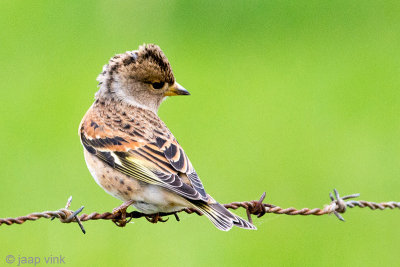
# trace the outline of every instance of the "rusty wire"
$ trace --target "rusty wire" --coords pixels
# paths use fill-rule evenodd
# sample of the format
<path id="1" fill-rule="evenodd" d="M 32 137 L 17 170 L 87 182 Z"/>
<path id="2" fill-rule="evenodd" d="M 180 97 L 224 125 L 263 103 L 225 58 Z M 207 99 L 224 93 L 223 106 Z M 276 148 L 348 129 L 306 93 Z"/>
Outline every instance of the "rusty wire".
<path id="1" fill-rule="evenodd" d="M 348 200 L 359 196 L 359 194 L 354 194 L 341 197 L 336 189 L 334 189 L 334 195 L 330 193 L 331 202 L 323 208 L 313 208 L 315 209 L 304 208 L 299 210 L 291 207 L 285 209 L 275 205 L 263 203 L 265 196 L 265 191 L 259 200 L 239 202 L 234 202 L 227 204 L 223 204 L 226 208 L 235 210 L 243 207 L 247 211 L 248 220 L 252 222 L 251 214 L 259 218 L 268 213 L 291 215 L 304 215 L 302 216 L 312 215 L 319 216 L 329 214 L 335 214 L 342 222 L 344 220 L 341 214 L 345 213 L 347 209 L 356 207 L 363 208 L 368 208 L 372 210 L 380 209 L 379 210 L 400 208 L 400 202 L 384 202 L 378 203 L 367 201 Z M 114 213 L 106 212 L 101 214 L 96 212 L 89 214 L 77 215 L 83 210 L 83 206 L 75 211 L 69 209 L 72 198 L 70 196 L 65 207 L 56 211 L 35 212 L 24 216 L 13 218 L 0 218 L 0 225 L 7 224 L 5 225 L 21 224 L 27 221 L 35 221 L 41 218 L 53 219 L 57 218 L 63 223 L 77 222 L 84 234 L 85 230 L 81 222 L 92 220 L 112 220 L 118 226 L 123 227 L 133 219 L 144 217 L 152 222 L 163 221 L 167 221 L 158 218 L 165 216 L 174 215 L 177 221 L 179 221 L 178 213 L 161 213 L 156 215 L 157 221 L 148 218 L 153 216 L 136 211 L 125 213 Z M 197 210 L 187 208 L 178 212 L 185 212 L 189 214 L 195 213 L 200 216 L 203 214 Z"/>

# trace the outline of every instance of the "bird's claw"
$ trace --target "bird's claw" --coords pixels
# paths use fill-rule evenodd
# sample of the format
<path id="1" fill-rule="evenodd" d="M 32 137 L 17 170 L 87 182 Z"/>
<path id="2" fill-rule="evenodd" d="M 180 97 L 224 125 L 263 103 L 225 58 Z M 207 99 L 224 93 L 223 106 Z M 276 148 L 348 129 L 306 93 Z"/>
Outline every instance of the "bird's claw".
<path id="1" fill-rule="evenodd" d="M 125 227 L 127 223 L 129 223 L 130 222 L 132 218 L 129 218 L 129 220 L 126 219 L 127 214 L 126 211 L 129 206 L 133 204 L 134 201 L 130 200 L 130 201 L 125 202 L 121 205 L 113 209 L 113 214 L 116 215 L 116 218 L 111 221 L 115 222 L 113 223 L 119 227 Z"/>
<path id="2" fill-rule="evenodd" d="M 157 214 L 146 215 L 145 217 L 149 222 L 154 224 L 158 222 L 167 222 L 169 218 L 165 219 L 162 218 L 159 213 L 155 213 Z"/>

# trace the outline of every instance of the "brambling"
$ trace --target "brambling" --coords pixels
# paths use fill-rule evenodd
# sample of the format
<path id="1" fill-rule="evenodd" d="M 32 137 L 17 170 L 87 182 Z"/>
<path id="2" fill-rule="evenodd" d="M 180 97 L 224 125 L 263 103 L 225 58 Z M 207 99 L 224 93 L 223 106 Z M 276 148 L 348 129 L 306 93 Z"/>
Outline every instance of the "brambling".
<path id="1" fill-rule="evenodd" d="M 114 212 L 125 212 L 127 207 L 132 205 L 142 213 L 154 215 L 161 213 L 171 213 L 180 211 L 185 208 L 193 208 L 205 214 L 214 224 L 219 229 L 227 231 L 234 225 L 246 229 L 256 229 L 255 226 L 229 211 L 207 194 L 200 179 L 183 149 L 164 123 L 157 115 L 158 107 L 167 96 L 189 95 L 189 92 L 176 82 L 170 65 L 165 55 L 157 45 L 150 44 L 141 46 L 139 50 L 131 51 L 114 56 L 103 68 L 102 72 L 98 77 L 99 89 L 95 96 L 95 101 L 83 118 L 79 128 L 80 141 L 84 147 L 84 156 L 89 170 L 97 183 L 108 193 L 125 202 Z"/>

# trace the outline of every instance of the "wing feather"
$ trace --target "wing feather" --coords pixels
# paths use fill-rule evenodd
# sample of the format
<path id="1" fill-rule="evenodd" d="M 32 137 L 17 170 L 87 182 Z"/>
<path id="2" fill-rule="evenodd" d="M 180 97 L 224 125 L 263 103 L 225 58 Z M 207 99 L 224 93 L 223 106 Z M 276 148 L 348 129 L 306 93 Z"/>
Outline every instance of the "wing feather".
<path id="1" fill-rule="evenodd" d="M 131 176 L 144 182 L 161 186 L 173 191 L 182 196 L 191 200 L 198 200 L 207 201 L 208 197 L 198 176 L 180 145 L 170 133 L 161 131 L 154 131 L 154 138 L 146 138 L 141 134 L 137 134 L 136 125 L 132 124 L 130 128 L 134 128 L 129 134 L 120 130 L 115 130 L 97 118 L 90 118 L 90 111 L 87 115 L 90 119 L 83 120 L 80 130 L 81 141 L 86 150 L 95 155 L 112 167 L 129 176 Z"/>

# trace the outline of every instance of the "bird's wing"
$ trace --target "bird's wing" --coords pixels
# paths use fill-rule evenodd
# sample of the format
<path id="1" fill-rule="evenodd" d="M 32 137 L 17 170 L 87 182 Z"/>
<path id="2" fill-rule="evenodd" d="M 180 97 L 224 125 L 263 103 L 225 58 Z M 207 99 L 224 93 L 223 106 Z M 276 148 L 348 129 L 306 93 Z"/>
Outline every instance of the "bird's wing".
<path id="1" fill-rule="evenodd" d="M 86 150 L 101 159 L 112 167 L 125 174 L 147 183 L 161 186 L 170 190 L 190 200 L 199 200 L 208 201 L 209 199 L 199 178 L 183 149 L 169 131 L 160 131 L 153 129 L 151 135 L 145 135 L 140 133 L 142 127 L 137 124 L 131 123 L 127 132 L 127 125 L 122 125 L 118 127 L 104 123 L 102 117 L 92 110 L 89 110 L 82 122 L 80 128 L 80 133 L 81 141 Z M 146 125 L 146 129 L 147 133 L 155 125 L 151 124 Z"/>

